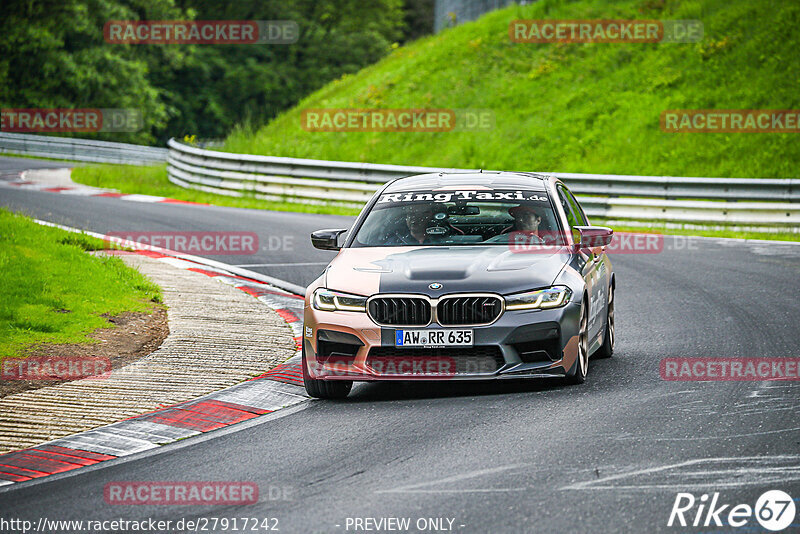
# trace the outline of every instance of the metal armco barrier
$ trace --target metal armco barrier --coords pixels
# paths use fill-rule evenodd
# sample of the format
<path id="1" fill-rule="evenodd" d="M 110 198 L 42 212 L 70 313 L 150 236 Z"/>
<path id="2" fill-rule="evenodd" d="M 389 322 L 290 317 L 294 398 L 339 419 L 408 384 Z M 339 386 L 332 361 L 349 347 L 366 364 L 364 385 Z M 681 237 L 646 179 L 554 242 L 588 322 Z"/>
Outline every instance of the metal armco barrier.
<path id="1" fill-rule="evenodd" d="M 129 164 L 137 165 L 162 163 L 166 161 L 168 150 L 164 148 L 151 147 L 125 143 L 120 143 L 83 139 L 0 132 L 0 153 L 14 153 L 47 158 L 104 163 Z"/>
<path id="2" fill-rule="evenodd" d="M 800 179 L 751 179 L 660 177 L 558 173 L 548 173 L 563 179 L 578 196 L 588 216 L 617 220 L 781 227 L 800 227 Z M 170 181 L 180 186 L 228 196 L 253 196 L 270 200 L 286 200 L 309 203 L 337 203 L 356 206 L 362 206 L 382 184 L 394 178 L 430 172 L 474 172 L 478 169 L 452 169 L 344 162 L 238 154 L 206 150 L 182 144 L 173 139 L 169 141 L 168 176 Z"/>

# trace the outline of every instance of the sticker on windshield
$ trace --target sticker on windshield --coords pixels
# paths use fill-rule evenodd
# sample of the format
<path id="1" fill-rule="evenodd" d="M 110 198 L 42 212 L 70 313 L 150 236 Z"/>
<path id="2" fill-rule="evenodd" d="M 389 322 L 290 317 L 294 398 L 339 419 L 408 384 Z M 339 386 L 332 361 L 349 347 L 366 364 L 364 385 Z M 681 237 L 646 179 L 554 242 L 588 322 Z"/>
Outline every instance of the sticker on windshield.
<path id="1" fill-rule="evenodd" d="M 471 189 L 461 189 L 450 192 L 418 191 L 394 193 L 384 193 L 379 199 L 377 204 L 407 203 L 418 202 L 436 202 L 440 203 L 466 201 L 529 201 L 548 202 L 548 197 L 542 192 L 536 192 L 521 190 L 499 190 L 491 191 Z"/>

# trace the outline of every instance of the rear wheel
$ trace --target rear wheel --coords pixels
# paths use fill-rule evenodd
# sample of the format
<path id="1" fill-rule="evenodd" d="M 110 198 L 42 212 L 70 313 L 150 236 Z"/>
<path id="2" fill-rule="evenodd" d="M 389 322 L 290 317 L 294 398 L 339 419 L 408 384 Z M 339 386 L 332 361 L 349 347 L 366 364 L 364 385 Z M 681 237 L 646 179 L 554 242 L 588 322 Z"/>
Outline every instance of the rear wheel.
<path id="1" fill-rule="evenodd" d="M 588 351 L 588 307 L 585 300 L 582 306 L 579 328 L 579 334 L 577 354 L 575 362 L 565 378 L 567 384 L 580 384 L 584 383 L 588 372 L 588 362 L 589 358 Z"/>
<path id="2" fill-rule="evenodd" d="M 328 381 L 315 379 L 310 376 L 308 371 L 305 351 L 303 348 L 302 357 L 302 370 L 305 389 L 309 396 L 322 399 L 343 399 L 348 395 L 352 387 L 352 381 Z"/>
<path id="3" fill-rule="evenodd" d="M 608 358 L 613 355 L 615 338 L 614 300 L 614 289 L 613 286 L 609 288 L 609 299 L 607 311 L 607 322 L 606 322 L 604 338 L 602 346 L 597 350 L 594 356 L 599 359 Z"/>

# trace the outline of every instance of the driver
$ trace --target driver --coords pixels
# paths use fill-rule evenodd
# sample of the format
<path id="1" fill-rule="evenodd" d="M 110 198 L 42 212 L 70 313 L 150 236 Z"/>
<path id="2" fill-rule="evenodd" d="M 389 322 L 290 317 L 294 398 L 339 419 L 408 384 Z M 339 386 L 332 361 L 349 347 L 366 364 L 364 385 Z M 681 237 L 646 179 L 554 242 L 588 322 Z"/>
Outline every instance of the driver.
<path id="1" fill-rule="evenodd" d="M 508 209 L 508 213 L 514 218 L 513 230 L 525 233 L 529 235 L 534 236 L 542 241 L 542 236 L 539 235 L 539 227 L 542 221 L 542 213 L 531 205 L 525 204 L 522 204 Z"/>
<path id="2" fill-rule="evenodd" d="M 505 229 L 503 233 L 512 231 L 521 232 L 512 239 L 521 240 L 529 244 L 545 244 L 554 242 L 553 232 L 548 231 L 546 228 L 541 228 L 544 214 L 540 209 L 528 204 L 521 204 L 508 209 L 508 213 L 514 218 L 514 224 Z"/>
<path id="3" fill-rule="evenodd" d="M 435 237 L 427 233 L 427 230 L 439 210 L 436 205 L 429 203 L 407 205 L 403 209 L 405 226 L 407 227 L 395 232 L 393 239 L 403 244 L 423 244 L 428 243 Z"/>

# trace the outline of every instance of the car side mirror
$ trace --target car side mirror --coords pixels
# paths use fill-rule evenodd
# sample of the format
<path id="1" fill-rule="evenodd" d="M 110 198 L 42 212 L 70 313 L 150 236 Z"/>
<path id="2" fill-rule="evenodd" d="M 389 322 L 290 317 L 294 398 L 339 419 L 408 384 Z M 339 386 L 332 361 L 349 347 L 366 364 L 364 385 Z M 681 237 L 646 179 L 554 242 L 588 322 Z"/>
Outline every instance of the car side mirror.
<path id="1" fill-rule="evenodd" d="M 338 241 L 339 235 L 347 231 L 346 229 L 324 229 L 316 231 L 311 234 L 311 241 L 313 246 L 318 249 L 325 250 L 341 250 Z"/>
<path id="2" fill-rule="evenodd" d="M 573 240 L 576 245 L 582 248 L 594 248 L 609 245 L 613 238 L 613 230 L 607 227 L 595 226 L 576 226 L 572 228 Z"/>

